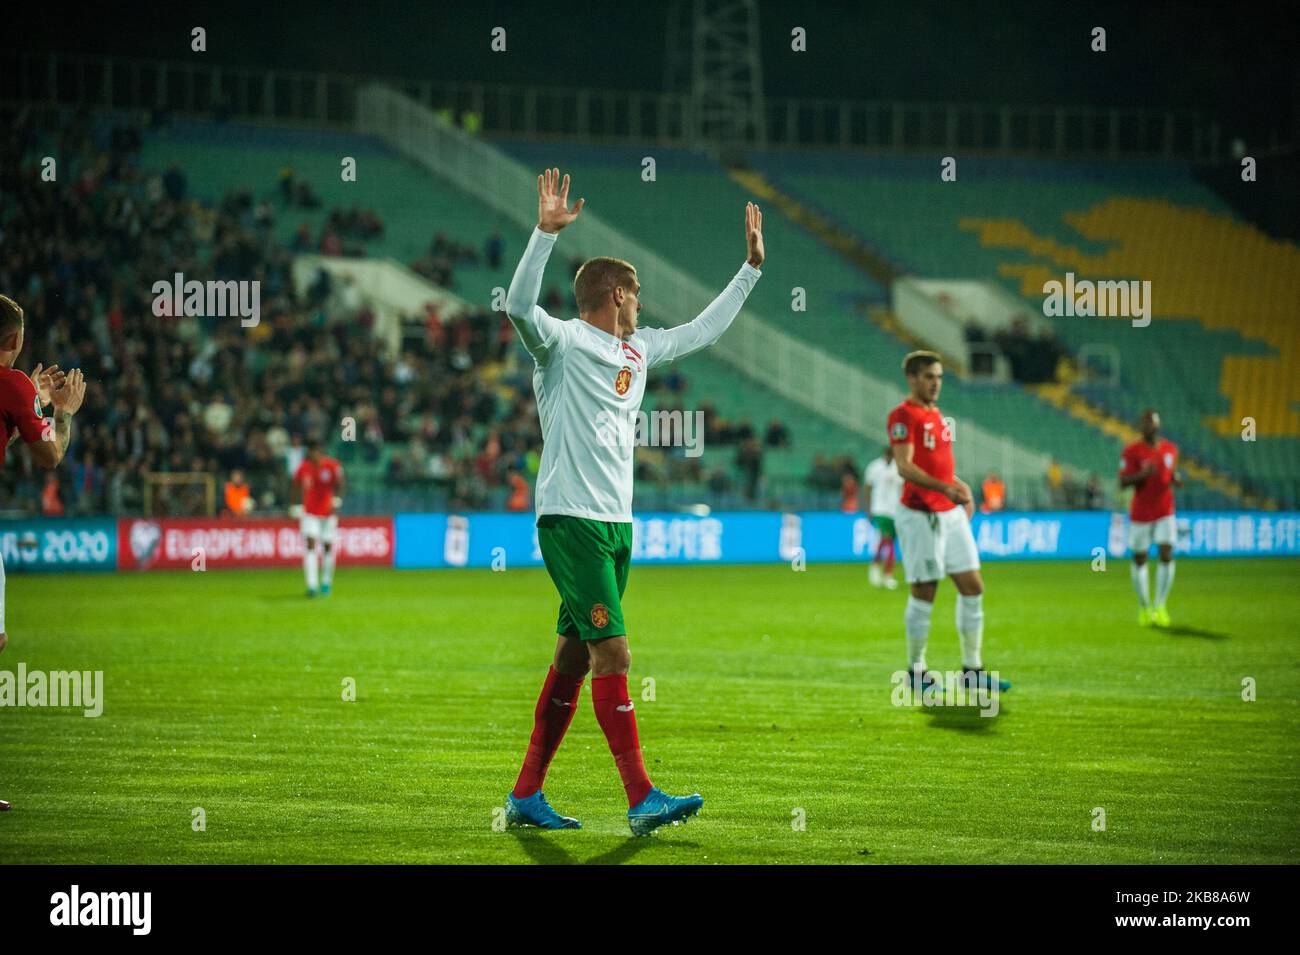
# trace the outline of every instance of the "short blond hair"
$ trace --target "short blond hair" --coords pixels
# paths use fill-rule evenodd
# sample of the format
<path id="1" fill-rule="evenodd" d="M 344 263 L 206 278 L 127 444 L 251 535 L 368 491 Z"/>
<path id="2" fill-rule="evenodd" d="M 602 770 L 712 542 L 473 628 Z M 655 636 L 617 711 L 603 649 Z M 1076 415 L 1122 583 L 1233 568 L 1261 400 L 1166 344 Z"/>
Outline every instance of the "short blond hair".
<path id="1" fill-rule="evenodd" d="M 943 361 L 938 353 L 928 350 L 917 350 L 909 353 L 903 358 L 902 369 L 907 376 L 913 375 L 935 363 Z"/>
<path id="2" fill-rule="evenodd" d="M 22 327 L 24 320 L 24 313 L 22 308 L 12 299 L 0 293 L 0 336 L 7 336 Z"/>
<path id="3" fill-rule="evenodd" d="M 574 290 L 579 312 L 590 313 L 601 307 L 615 288 L 631 289 L 635 283 L 636 269 L 625 260 L 604 256 L 588 259 L 579 269 L 574 280 Z"/>

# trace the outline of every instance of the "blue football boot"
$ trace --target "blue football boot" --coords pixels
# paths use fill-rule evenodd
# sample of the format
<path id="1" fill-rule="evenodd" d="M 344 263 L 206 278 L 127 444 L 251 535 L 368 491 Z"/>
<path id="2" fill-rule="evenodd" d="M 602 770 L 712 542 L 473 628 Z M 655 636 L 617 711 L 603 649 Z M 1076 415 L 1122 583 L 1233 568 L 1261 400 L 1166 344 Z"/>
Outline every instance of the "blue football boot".
<path id="1" fill-rule="evenodd" d="M 659 827 L 669 823 L 676 825 L 699 812 L 703 804 L 703 798 L 698 794 L 679 797 L 667 795 L 657 788 L 652 788 L 642 801 L 627 811 L 630 828 L 635 836 L 646 836 Z"/>
<path id="2" fill-rule="evenodd" d="M 993 692 L 1007 692 L 1011 687 L 1011 682 L 999 678 L 994 686 L 990 674 L 984 669 L 963 668 L 963 680 L 968 689 L 977 690 L 981 689 Z"/>
<path id="3" fill-rule="evenodd" d="M 547 829 L 578 829 L 583 827 L 579 821 L 571 817 L 561 816 L 549 804 L 541 790 L 521 800 L 508 793 L 505 806 L 507 824 L 511 826 L 529 826 Z"/>

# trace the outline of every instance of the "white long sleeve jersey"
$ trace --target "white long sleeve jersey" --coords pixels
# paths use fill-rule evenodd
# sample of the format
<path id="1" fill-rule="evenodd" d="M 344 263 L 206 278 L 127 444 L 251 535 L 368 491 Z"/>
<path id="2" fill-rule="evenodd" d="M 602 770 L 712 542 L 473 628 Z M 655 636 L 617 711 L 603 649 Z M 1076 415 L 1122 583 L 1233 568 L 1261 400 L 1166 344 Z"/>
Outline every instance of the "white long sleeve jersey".
<path id="1" fill-rule="evenodd" d="M 623 425 L 635 419 L 644 395 L 648 370 L 691 354 L 717 341 L 733 321 L 761 274 L 746 262 L 720 295 L 691 322 L 668 329 L 641 328 L 626 342 L 579 319 L 559 320 L 537 305 L 545 265 L 554 246 L 556 235 L 535 228 L 506 295 L 506 312 L 535 362 L 533 380 L 544 443 L 535 495 L 537 515 L 565 515 L 610 522 L 632 522 L 633 471 L 633 443 Z"/>

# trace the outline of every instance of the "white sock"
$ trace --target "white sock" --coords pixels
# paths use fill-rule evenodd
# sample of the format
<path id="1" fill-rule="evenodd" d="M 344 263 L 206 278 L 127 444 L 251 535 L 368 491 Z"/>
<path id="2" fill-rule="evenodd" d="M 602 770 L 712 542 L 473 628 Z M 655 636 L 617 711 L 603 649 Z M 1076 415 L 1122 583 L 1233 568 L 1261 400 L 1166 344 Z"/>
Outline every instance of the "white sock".
<path id="1" fill-rule="evenodd" d="M 1156 580 L 1156 605 L 1163 607 L 1173 584 L 1175 572 L 1175 562 L 1171 560 L 1167 562 L 1161 562 L 1157 563 Z"/>
<path id="2" fill-rule="evenodd" d="M 982 605 L 982 594 L 972 596 L 958 595 L 956 609 L 956 623 L 960 638 L 963 668 L 982 669 L 981 649 L 983 633 L 984 615 Z"/>
<path id="3" fill-rule="evenodd" d="M 332 545 L 324 548 L 323 559 L 322 581 L 327 586 L 332 585 L 336 560 L 336 548 Z"/>
<path id="4" fill-rule="evenodd" d="M 1131 574 L 1134 587 L 1138 597 L 1140 608 L 1146 608 L 1150 605 L 1149 582 L 1145 564 L 1139 565 L 1134 562 L 1131 566 Z"/>
<path id="5" fill-rule="evenodd" d="M 314 591 L 318 588 L 318 562 L 316 550 L 314 548 L 305 550 L 303 559 L 306 581 L 308 589 Z"/>
<path id="6" fill-rule="evenodd" d="M 904 617 L 906 637 L 910 667 L 913 671 L 925 669 L 925 653 L 927 645 L 933 603 L 919 600 L 909 595 Z"/>

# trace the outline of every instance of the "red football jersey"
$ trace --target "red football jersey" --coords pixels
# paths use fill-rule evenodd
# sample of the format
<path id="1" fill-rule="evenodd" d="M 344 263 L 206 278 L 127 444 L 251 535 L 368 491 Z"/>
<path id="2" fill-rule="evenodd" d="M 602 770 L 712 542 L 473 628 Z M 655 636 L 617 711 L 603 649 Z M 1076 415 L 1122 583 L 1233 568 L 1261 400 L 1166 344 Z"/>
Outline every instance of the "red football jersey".
<path id="1" fill-rule="evenodd" d="M 0 422 L 3 426 L 3 441 L 0 445 L 0 466 L 3 466 L 9 441 L 16 431 L 24 443 L 42 439 L 44 425 L 42 411 L 34 384 L 26 375 L 12 368 L 0 368 Z"/>
<path id="2" fill-rule="evenodd" d="M 891 445 L 909 444 L 914 448 L 912 460 L 926 474 L 945 483 L 953 483 L 955 471 L 951 435 L 938 408 L 926 408 L 907 399 L 895 408 L 888 417 L 888 434 Z M 941 512 L 957 506 L 943 493 L 918 486 L 905 480 L 901 500 L 902 505 L 915 510 Z"/>
<path id="3" fill-rule="evenodd" d="M 1133 521 L 1150 522 L 1174 514 L 1174 501 L 1172 481 L 1177 459 L 1177 447 L 1173 442 L 1162 439 L 1153 447 L 1142 440 L 1132 443 L 1123 450 L 1120 471 L 1121 476 L 1128 476 L 1139 472 L 1148 460 L 1155 464 L 1154 471 L 1142 482 L 1135 487 L 1130 509 L 1130 516 Z"/>
<path id="4" fill-rule="evenodd" d="M 314 462 L 308 457 L 303 460 L 294 475 L 294 481 L 303 486 L 303 506 L 306 513 L 322 517 L 331 516 L 334 512 L 333 499 L 336 495 L 342 469 L 339 462 L 329 457 L 322 457 L 318 462 Z"/>

